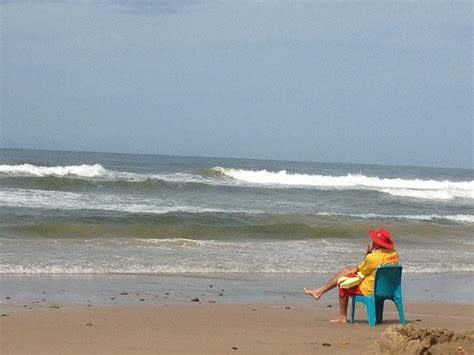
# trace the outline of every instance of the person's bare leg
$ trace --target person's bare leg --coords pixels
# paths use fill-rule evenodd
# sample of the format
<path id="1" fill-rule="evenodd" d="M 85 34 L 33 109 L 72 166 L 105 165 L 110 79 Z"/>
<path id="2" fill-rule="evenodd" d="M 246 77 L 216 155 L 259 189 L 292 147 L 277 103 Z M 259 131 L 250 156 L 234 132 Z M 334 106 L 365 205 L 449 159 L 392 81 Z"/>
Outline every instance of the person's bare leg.
<path id="1" fill-rule="evenodd" d="M 354 270 L 346 267 L 338 271 L 327 283 L 320 287 L 315 289 L 312 289 L 304 288 L 304 292 L 309 295 L 310 295 L 317 300 L 319 300 L 322 295 L 333 288 L 337 286 L 337 280 L 341 277 L 353 271 Z"/>
<path id="2" fill-rule="evenodd" d="M 334 319 L 329 321 L 329 322 L 338 323 L 347 323 L 347 314 L 348 302 L 349 296 L 345 295 L 345 296 L 339 298 L 340 312 L 339 316 L 338 317 Z"/>

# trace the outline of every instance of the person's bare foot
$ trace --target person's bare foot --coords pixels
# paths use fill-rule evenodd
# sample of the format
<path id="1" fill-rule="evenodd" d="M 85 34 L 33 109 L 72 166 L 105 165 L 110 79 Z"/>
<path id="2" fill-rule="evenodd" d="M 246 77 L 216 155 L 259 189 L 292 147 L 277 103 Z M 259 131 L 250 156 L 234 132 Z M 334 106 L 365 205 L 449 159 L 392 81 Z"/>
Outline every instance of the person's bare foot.
<path id="1" fill-rule="evenodd" d="M 322 295 L 323 292 L 318 288 L 319 289 L 310 289 L 304 288 L 305 295 L 306 294 L 311 295 L 314 299 L 319 300 Z"/>
<path id="2" fill-rule="evenodd" d="M 328 322 L 335 323 L 347 323 L 347 318 L 343 316 L 338 316 L 340 317 L 331 320 Z"/>

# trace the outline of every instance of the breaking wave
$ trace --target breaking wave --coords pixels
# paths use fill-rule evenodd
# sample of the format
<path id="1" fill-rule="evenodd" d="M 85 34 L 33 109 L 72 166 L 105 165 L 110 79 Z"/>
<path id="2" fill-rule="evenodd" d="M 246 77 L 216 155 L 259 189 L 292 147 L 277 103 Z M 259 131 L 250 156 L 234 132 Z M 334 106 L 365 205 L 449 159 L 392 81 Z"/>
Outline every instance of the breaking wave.
<path id="1" fill-rule="evenodd" d="M 82 179 L 96 181 L 108 181 L 139 182 L 146 182 L 152 180 L 159 180 L 167 182 L 187 183 L 192 182 L 210 182 L 204 177 L 199 175 L 183 173 L 144 174 L 128 172 L 122 172 L 109 170 L 98 164 L 89 165 L 87 164 L 80 165 L 62 166 L 49 167 L 43 166 L 37 166 L 29 164 L 23 164 L 19 165 L 0 165 L 0 176 L 18 178 L 31 177 L 42 178 L 46 177 Z"/>
<path id="2" fill-rule="evenodd" d="M 0 207 L 26 208 L 47 210 L 92 211 L 105 211 L 134 214 L 138 219 L 142 215 L 148 215 L 153 216 L 174 213 L 188 213 L 195 216 L 189 219 L 196 221 L 198 215 L 203 216 L 203 222 L 209 219 L 208 213 L 215 214 L 211 217 L 220 220 L 229 218 L 231 220 L 237 215 L 246 220 L 255 216 L 270 216 L 283 220 L 304 218 L 304 219 L 316 217 L 321 218 L 340 218 L 344 220 L 351 218 L 365 220 L 378 219 L 428 221 L 470 223 L 474 223 L 474 215 L 470 214 L 409 214 L 355 213 L 319 212 L 307 213 L 298 213 L 290 214 L 282 212 L 269 213 L 259 209 L 231 207 L 221 208 L 209 205 L 191 204 L 183 204 L 176 201 L 126 196 L 124 197 L 111 194 L 100 194 L 95 195 L 64 191 L 48 191 L 25 189 L 10 189 L 8 190 L 0 190 Z"/>
<path id="3" fill-rule="evenodd" d="M 215 167 L 214 170 L 224 175 L 243 182 L 247 183 L 273 187 L 309 187 L 325 189 L 373 190 L 400 197 L 405 197 L 446 200 L 452 199 L 457 197 L 461 198 L 474 199 L 474 181 L 453 182 L 448 180 L 442 181 L 431 180 L 371 177 L 359 174 L 348 174 L 344 176 L 313 175 L 303 174 L 291 174 L 284 170 L 277 172 L 262 170 L 257 171 L 227 168 Z"/>
<path id="4" fill-rule="evenodd" d="M 349 174 L 341 176 L 289 173 L 284 170 L 275 172 L 264 170 L 251 170 L 217 167 L 194 173 L 168 173 L 148 174 L 108 170 L 99 164 L 46 167 L 27 164 L 19 165 L 0 165 L 0 181 L 3 186 L 14 187 L 33 187 L 51 189 L 69 187 L 69 188 L 103 186 L 108 184 L 115 187 L 124 188 L 146 188 L 153 189 L 165 186 L 172 188 L 177 185 L 182 186 L 230 186 L 242 188 L 252 187 L 282 189 L 295 188 L 329 190 L 346 190 L 375 191 L 397 197 L 406 198 L 436 200 L 451 200 L 456 198 L 469 199 L 474 199 L 474 180 L 470 181 L 431 180 L 392 178 L 380 178 L 376 176 L 368 176 L 360 174 Z"/>
<path id="5" fill-rule="evenodd" d="M 37 166 L 29 164 L 21 164 L 19 165 L 0 165 L 0 173 L 9 175 L 24 176 L 35 176 L 39 177 L 50 176 L 68 176 L 87 177 L 87 178 L 103 176 L 107 176 L 107 170 L 99 164 L 90 165 L 82 164 L 84 165 L 61 166 L 49 167 L 41 166 Z"/>

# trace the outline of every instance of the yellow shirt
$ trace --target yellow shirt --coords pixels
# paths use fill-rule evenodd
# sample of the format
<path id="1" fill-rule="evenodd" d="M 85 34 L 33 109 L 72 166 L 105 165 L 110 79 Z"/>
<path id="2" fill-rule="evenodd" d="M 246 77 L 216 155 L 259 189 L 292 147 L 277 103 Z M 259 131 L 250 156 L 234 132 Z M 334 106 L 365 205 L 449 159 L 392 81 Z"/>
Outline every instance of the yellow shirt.
<path id="1" fill-rule="evenodd" d="M 373 293 L 375 274 L 377 266 L 387 264 L 398 264 L 398 254 L 395 249 L 378 249 L 368 254 L 367 254 L 364 260 L 358 267 L 358 271 L 359 271 L 366 276 L 365 278 L 359 286 L 361 291 L 365 295 L 372 295 Z"/>

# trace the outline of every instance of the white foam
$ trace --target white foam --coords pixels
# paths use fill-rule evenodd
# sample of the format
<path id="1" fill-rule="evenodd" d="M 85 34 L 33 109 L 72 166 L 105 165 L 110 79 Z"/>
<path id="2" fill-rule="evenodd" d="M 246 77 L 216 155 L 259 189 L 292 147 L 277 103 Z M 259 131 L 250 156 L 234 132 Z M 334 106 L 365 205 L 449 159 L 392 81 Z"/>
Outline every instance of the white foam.
<path id="1" fill-rule="evenodd" d="M 96 269 L 85 267 L 79 267 L 71 268 L 55 266 L 47 267 L 28 267 L 16 266 L 12 267 L 4 266 L 0 266 L 0 274 L 20 274 L 43 275 L 54 274 L 59 275 L 63 274 L 78 275 L 93 275 L 116 274 L 141 275 L 168 274 L 210 274 L 214 273 L 245 274 L 331 274 L 335 269 L 323 269 L 313 270 L 284 270 L 276 266 L 272 267 L 266 267 L 257 271 L 255 270 L 244 270 L 236 268 L 220 268 L 202 267 L 193 269 L 180 267 L 170 267 L 152 268 L 148 267 L 134 268 L 114 268 Z M 470 266 L 428 267 L 404 266 L 404 273 L 412 273 L 416 274 L 423 273 L 445 273 L 449 272 L 469 273 L 474 271 L 474 267 Z"/>
<path id="2" fill-rule="evenodd" d="M 473 196 L 470 196 L 469 192 L 461 191 L 453 189 L 433 190 L 407 189 L 382 189 L 379 191 L 389 194 L 393 196 L 402 197 L 406 197 L 423 199 L 440 200 L 450 200 L 456 197 L 473 198 Z"/>
<path id="3" fill-rule="evenodd" d="M 186 173 L 172 173 L 150 174 L 140 174 L 136 173 L 115 171 L 106 169 L 101 164 L 90 164 L 48 167 L 44 166 L 37 166 L 29 164 L 22 164 L 20 165 L 0 165 L 0 173 L 9 176 L 24 176 L 43 177 L 47 176 L 64 177 L 84 178 L 99 181 L 117 181 L 140 182 L 151 180 L 159 180 L 167 182 L 184 183 L 201 183 L 219 185 L 219 181 L 198 175 Z"/>
<path id="4" fill-rule="evenodd" d="M 367 219 L 378 219 L 382 218 L 393 219 L 399 219 L 418 220 L 422 221 L 441 220 L 448 220 L 452 221 L 461 222 L 474 223 L 474 215 L 461 214 L 449 215 L 430 214 L 424 215 L 397 215 L 377 214 L 373 213 L 361 214 L 345 214 L 335 213 L 323 212 L 321 213 L 316 213 L 316 215 L 327 216 L 332 216 L 351 217 Z"/>
<path id="5" fill-rule="evenodd" d="M 48 167 L 42 166 L 37 166 L 29 164 L 22 164 L 20 165 L 0 165 L 0 173 L 11 175 L 36 176 L 40 177 L 47 176 L 72 176 L 70 175 L 81 177 L 95 177 L 107 175 L 107 170 L 99 164 L 89 165 L 85 164 L 81 165 L 63 166 Z"/>
<path id="6" fill-rule="evenodd" d="M 47 263 L 38 263 L 30 265 L 23 265 L 4 263 L 0 265 L 0 274 L 133 274 L 192 274 L 215 273 L 256 274 L 326 274 L 333 273 L 340 265 L 326 261 L 314 261 L 306 264 L 285 262 L 286 264 L 250 262 L 247 257 L 245 261 L 231 260 L 224 264 L 215 262 L 201 263 L 195 262 L 178 264 L 152 262 L 144 263 L 130 262 L 129 264 L 123 263 L 118 266 L 112 261 L 105 260 L 101 263 L 96 263 L 87 260 L 81 261 L 81 265 L 60 261 Z M 454 264 L 446 263 L 442 264 L 431 262 L 419 263 L 413 260 L 408 260 L 405 256 L 403 265 L 405 273 L 435 273 L 458 272 L 474 272 L 473 264 Z"/>
<path id="7" fill-rule="evenodd" d="M 170 273 L 204 273 L 221 272 L 244 273 L 330 273 L 341 265 L 354 264 L 360 261 L 365 241 L 330 239 L 302 240 L 195 240 L 183 238 L 154 239 L 130 238 L 70 238 L 58 240 L 31 238 L 0 238 L 0 245 L 2 252 L 2 262 L 0 266 L 0 273 L 57 274 L 88 274 L 124 273 L 137 274 Z M 429 243 L 429 248 L 423 243 L 406 245 L 402 242 L 397 246 L 403 258 L 403 264 L 407 272 L 444 272 L 457 271 L 470 272 L 474 271 L 474 266 L 471 261 L 472 245 L 466 244 L 460 247 L 459 242 L 463 242 L 467 239 L 454 240 L 447 239 L 445 244 Z"/>
<path id="8" fill-rule="evenodd" d="M 187 239 L 189 238 L 145 238 L 147 239 L 139 238 L 135 238 L 134 242 L 139 243 L 157 245 L 162 245 L 181 246 L 188 247 L 186 246 L 197 247 L 201 247 L 214 248 L 225 247 L 229 243 L 225 241 L 213 240 Z"/>
<path id="9" fill-rule="evenodd" d="M 296 174 L 288 173 L 284 170 L 277 172 L 273 172 L 265 170 L 255 171 L 249 170 L 215 167 L 214 170 L 229 177 L 242 182 L 264 186 L 273 187 L 309 187 L 333 189 L 352 189 L 373 190 L 383 192 L 394 196 L 418 198 L 447 200 L 452 199 L 457 197 L 470 199 L 474 199 L 474 181 L 466 181 L 456 182 L 447 180 L 443 181 L 414 179 L 388 178 L 371 177 L 359 174 L 348 174 L 344 176 Z"/>
<path id="10" fill-rule="evenodd" d="M 162 214 L 176 212 L 201 213 L 234 213 L 255 214 L 269 213 L 264 211 L 255 209 L 235 209 L 212 208 L 207 206 L 191 205 L 184 205 L 172 200 L 163 200 L 147 198 L 143 199 L 127 196 L 123 198 L 117 195 L 101 194 L 84 194 L 72 192 L 59 191 L 21 189 L 9 189 L 7 190 L 0 190 L 0 207 L 17 207 L 43 209 L 86 210 L 101 210 L 140 213 Z M 328 212 L 313 213 L 320 216 L 351 217 L 366 219 L 382 218 L 393 219 L 402 219 L 428 221 L 433 220 L 445 220 L 468 223 L 474 223 L 474 215 L 464 214 L 443 215 L 439 214 L 413 215 L 394 215 L 370 213 L 362 214 L 347 214 Z"/>
<path id="11" fill-rule="evenodd" d="M 0 207 L 15 207 L 45 209 L 81 210 L 98 210 L 115 211 L 135 213 L 141 213 L 162 214 L 174 212 L 203 213 L 239 213 L 258 214 L 263 212 L 259 210 L 248 210 L 216 208 L 200 205 L 183 204 L 173 200 L 163 200 L 158 198 L 146 197 L 123 196 L 108 194 L 92 194 L 61 191 L 38 190 L 26 189 L 8 189 L 6 190 L 0 190 Z"/>
<path id="12" fill-rule="evenodd" d="M 421 220 L 448 220 L 452 221 L 461 222 L 474 223 L 474 215 L 457 214 L 455 215 L 447 215 L 432 214 L 428 215 L 409 215 L 405 216 L 401 215 L 393 216 L 385 216 L 391 218 L 392 217 L 404 219 Z"/>

